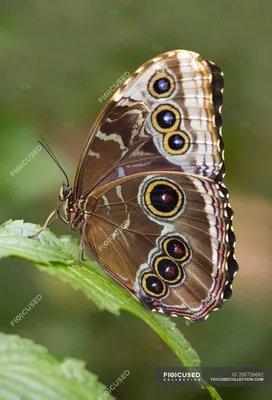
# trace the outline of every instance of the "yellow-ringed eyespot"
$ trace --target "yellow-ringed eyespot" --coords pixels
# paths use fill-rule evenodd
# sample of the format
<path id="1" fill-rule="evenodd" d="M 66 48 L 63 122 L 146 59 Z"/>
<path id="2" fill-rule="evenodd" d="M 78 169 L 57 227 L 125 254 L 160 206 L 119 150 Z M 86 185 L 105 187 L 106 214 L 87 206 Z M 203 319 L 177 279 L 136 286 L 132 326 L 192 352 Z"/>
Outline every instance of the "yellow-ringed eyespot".
<path id="1" fill-rule="evenodd" d="M 158 98 L 166 98 L 170 96 L 174 91 L 175 87 L 175 83 L 174 79 L 171 75 L 166 72 L 162 71 L 157 71 L 151 78 L 149 82 L 148 87 L 149 92 L 153 97 Z"/>
<path id="2" fill-rule="evenodd" d="M 156 108 L 153 112 L 151 118 L 153 127 L 159 132 L 164 133 L 172 132 L 178 129 L 180 122 L 180 116 L 179 112 L 174 106 L 167 104 L 165 105 L 161 105 Z"/>
<path id="3" fill-rule="evenodd" d="M 145 293 L 151 296 L 156 298 L 160 298 L 166 295 L 167 291 L 167 288 L 165 284 L 156 274 L 150 273 L 144 273 L 142 276 L 141 280 L 141 284 L 143 289 Z"/>
<path id="4" fill-rule="evenodd" d="M 188 149 L 190 145 L 190 140 L 187 134 L 183 131 L 177 131 L 173 132 L 169 132 L 163 136 L 163 144 L 164 148 L 169 154 L 176 155 L 180 155 L 185 153 Z"/>
<path id="5" fill-rule="evenodd" d="M 162 245 L 164 251 L 167 255 L 168 256 L 175 260 L 180 262 L 184 262 L 188 260 L 190 258 L 191 254 L 190 248 L 186 242 L 180 238 L 176 237 L 170 237 L 165 239 Z"/>
<path id="6" fill-rule="evenodd" d="M 144 197 L 144 203 L 147 208 L 153 215 L 165 218 L 174 216 L 182 209 L 184 202 L 184 195 L 180 187 L 176 184 L 165 179 L 159 179 L 150 182 L 147 186 L 145 190 Z"/>
<path id="7" fill-rule="evenodd" d="M 183 268 L 170 258 L 165 256 L 160 256 L 155 259 L 154 264 L 154 269 L 160 278 L 165 282 L 169 284 L 175 284 L 179 283 L 183 280 L 184 276 L 184 273 Z"/>

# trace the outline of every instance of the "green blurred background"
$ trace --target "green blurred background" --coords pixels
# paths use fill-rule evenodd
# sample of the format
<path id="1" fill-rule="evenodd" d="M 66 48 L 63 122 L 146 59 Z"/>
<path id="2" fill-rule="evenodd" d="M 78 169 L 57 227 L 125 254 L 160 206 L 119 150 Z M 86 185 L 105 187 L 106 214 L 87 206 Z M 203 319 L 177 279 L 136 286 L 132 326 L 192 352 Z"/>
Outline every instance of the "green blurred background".
<path id="1" fill-rule="evenodd" d="M 0 16 L 1 80 L 0 90 L 1 112 L 0 180 L 1 200 L 1 222 L 11 218 L 42 224 L 49 213 L 58 203 L 58 191 L 64 177 L 43 150 L 13 178 L 10 173 L 36 146 L 40 135 L 45 137 L 72 179 L 89 130 L 102 106 L 98 99 L 126 71 L 132 72 L 145 61 L 169 50 L 182 48 L 195 51 L 218 64 L 225 73 L 224 107 L 223 111 L 227 169 L 226 181 L 231 195 L 231 203 L 235 211 L 234 227 L 237 235 L 237 256 L 241 269 L 235 280 L 233 297 L 220 312 L 214 314 L 204 323 L 186 325 L 183 319 L 178 320 L 179 327 L 200 355 L 203 365 L 255 366 L 271 365 L 271 261 L 272 255 L 271 236 L 272 216 L 271 153 L 272 141 L 270 116 L 272 108 L 271 83 L 271 20 L 272 2 L 248 0 L 208 1 L 108 1 L 80 0 L 76 1 L 2 0 Z M 59 357 L 71 356 L 85 360 L 89 369 L 98 375 L 101 381 L 109 385 L 127 368 L 132 372 L 114 393 L 119 400 L 176 399 L 209 399 L 208 393 L 200 389 L 180 387 L 159 387 L 154 384 L 154 371 L 157 366 L 172 366 L 180 364 L 170 350 L 141 320 L 123 311 L 119 317 L 100 311 L 80 293 L 56 279 L 40 272 L 28 262 L 17 259 L 1 261 L 0 297 L 1 331 L 22 335 L 48 347 L 53 354 Z M 220 388 L 222 399 L 270 399 L 272 391 L 266 388 Z M 38 293 L 44 298 L 19 324 L 12 328 L 10 322 Z M 57 234 L 76 234 L 63 224 L 55 223 L 51 229 Z"/>

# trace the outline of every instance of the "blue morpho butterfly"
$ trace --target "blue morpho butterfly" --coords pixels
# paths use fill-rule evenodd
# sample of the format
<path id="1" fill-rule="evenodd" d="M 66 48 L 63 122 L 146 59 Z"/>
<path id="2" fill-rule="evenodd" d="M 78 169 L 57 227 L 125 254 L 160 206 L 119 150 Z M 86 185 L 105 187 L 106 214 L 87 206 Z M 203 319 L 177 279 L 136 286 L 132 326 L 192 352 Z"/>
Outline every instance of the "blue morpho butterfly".
<path id="1" fill-rule="evenodd" d="M 81 256 L 85 245 L 106 271 L 149 309 L 174 316 L 181 316 L 199 321 L 206 319 L 211 311 L 219 308 L 232 294 L 232 282 L 238 266 L 234 256 L 235 236 L 232 229 L 233 213 L 228 201 L 228 192 L 222 181 L 225 174 L 223 155 L 224 146 L 221 133 L 222 121 L 221 115 L 223 84 L 223 74 L 215 64 L 190 51 L 176 50 L 161 55 L 147 62 L 128 78 L 107 103 L 92 128 L 77 170 L 73 190 L 68 182 L 61 186 L 59 196 L 61 203 L 44 224 L 43 229 L 58 215 L 75 230 L 81 230 Z M 60 206 L 64 212 L 60 215 Z"/>

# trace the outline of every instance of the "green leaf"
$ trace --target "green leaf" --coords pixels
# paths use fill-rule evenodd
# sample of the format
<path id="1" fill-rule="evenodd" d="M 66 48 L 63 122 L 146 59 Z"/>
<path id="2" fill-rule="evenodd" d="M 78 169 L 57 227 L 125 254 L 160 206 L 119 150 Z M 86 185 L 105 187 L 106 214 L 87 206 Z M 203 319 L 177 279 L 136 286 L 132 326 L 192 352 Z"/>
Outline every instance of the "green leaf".
<path id="1" fill-rule="evenodd" d="M 39 230 L 39 226 L 21 221 L 10 221 L 0 226 L 0 257 L 16 256 L 25 258 L 36 264 L 38 268 L 52 275 L 58 276 L 61 280 L 70 284 L 76 289 L 80 290 L 97 305 L 100 309 L 104 309 L 118 315 L 121 309 L 126 310 L 136 315 L 146 322 L 168 345 L 174 352 L 185 367 L 196 367 L 200 366 L 200 360 L 197 354 L 170 318 L 157 314 L 152 313 L 146 309 L 133 297 L 129 293 L 107 276 L 97 264 L 91 261 L 83 262 L 81 268 L 78 265 L 78 255 L 79 247 L 76 241 L 66 236 L 58 238 L 48 230 L 44 231 L 37 237 L 33 239 L 27 238 Z M 211 387 L 203 381 L 201 386 L 206 388 L 214 399 L 220 399 L 219 394 Z"/>
<path id="2" fill-rule="evenodd" d="M 54 357 L 49 354 L 46 348 L 36 344 L 29 340 L 20 338 L 14 335 L 6 335 L 0 332 L 0 396 L 1 400 L 49 400 L 97 400 L 103 393 L 106 389 L 105 386 L 98 382 L 96 376 L 86 370 L 83 362 L 76 359 L 66 359 L 62 362 L 57 361 Z M 114 399 L 110 394 L 107 398 L 112 400 Z"/>

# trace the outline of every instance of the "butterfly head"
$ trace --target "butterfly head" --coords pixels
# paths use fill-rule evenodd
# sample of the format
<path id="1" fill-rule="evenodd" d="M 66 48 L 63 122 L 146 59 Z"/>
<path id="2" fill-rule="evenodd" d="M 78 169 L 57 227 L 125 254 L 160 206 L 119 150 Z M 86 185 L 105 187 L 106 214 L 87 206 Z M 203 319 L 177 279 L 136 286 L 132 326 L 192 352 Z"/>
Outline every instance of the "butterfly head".
<path id="1" fill-rule="evenodd" d="M 68 182 L 67 184 L 63 183 L 60 187 L 59 194 L 59 199 L 61 202 L 60 206 L 59 204 L 59 209 L 61 208 L 63 212 L 62 215 L 59 212 L 58 215 L 60 216 L 61 220 L 68 224 L 70 223 L 71 224 L 74 219 L 76 215 L 77 207 L 76 208 L 76 203 L 73 198 L 73 192 L 71 187 Z"/>
<path id="2" fill-rule="evenodd" d="M 68 199 L 69 199 L 72 194 L 72 189 L 69 185 L 63 184 L 62 184 L 59 191 L 59 198 L 61 202 L 62 200 L 62 202 Z"/>

